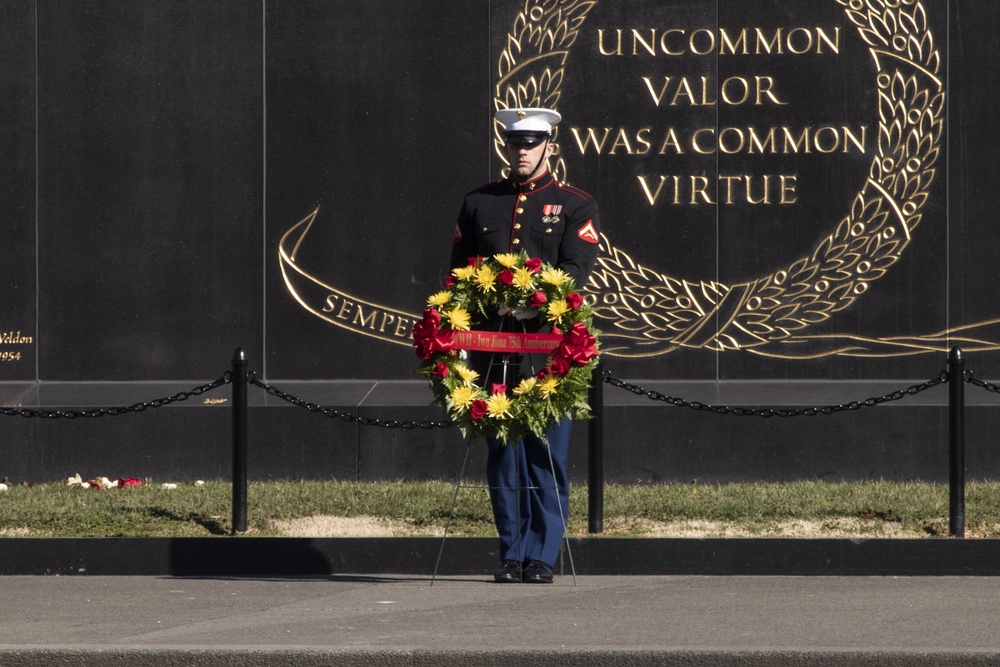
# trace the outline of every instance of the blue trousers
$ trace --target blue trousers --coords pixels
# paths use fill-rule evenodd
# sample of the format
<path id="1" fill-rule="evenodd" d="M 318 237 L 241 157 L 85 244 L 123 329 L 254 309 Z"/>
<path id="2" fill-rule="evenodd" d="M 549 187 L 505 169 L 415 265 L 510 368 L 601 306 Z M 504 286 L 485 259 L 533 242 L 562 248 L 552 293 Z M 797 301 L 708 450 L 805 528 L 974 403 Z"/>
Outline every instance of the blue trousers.
<path id="1" fill-rule="evenodd" d="M 540 561 L 552 567 L 556 563 L 564 534 L 564 527 L 568 521 L 569 485 L 567 474 L 569 441 L 572 423 L 568 418 L 546 431 L 548 446 L 540 439 L 532 435 L 506 445 L 499 440 L 488 438 L 487 476 L 493 513 L 500 541 L 500 561 L 513 560 L 519 562 L 534 560 Z"/>

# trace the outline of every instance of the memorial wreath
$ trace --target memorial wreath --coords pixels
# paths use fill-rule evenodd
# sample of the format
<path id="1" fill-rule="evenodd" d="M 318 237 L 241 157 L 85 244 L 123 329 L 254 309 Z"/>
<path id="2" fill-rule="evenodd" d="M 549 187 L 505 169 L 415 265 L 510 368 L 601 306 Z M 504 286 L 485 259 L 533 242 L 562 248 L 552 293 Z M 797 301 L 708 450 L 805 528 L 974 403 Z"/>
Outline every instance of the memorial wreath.
<path id="1" fill-rule="evenodd" d="M 445 406 L 450 420 L 466 435 L 494 437 L 507 443 L 531 433 L 543 439 L 546 429 L 564 418 L 581 419 L 590 417 L 587 392 L 598 357 L 598 333 L 592 326 L 592 308 L 585 302 L 568 273 L 523 252 L 470 258 L 468 265 L 454 269 L 445 280 L 446 289 L 430 296 L 422 318 L 413 327 L 414 350 L 423 362 L 418 371 L 429 378 L 435 404 Z M 484 387 L 477 383 L 480 374 L 467 363 L 469 349 L 501 354 L 549 352 L 546 364 L 532 376 Z M 550 333 L 533 333 L 509 331 L 473 331 L 472 326 L 497 314 L 516 324 L 536 318 L 552 327 Z"/>

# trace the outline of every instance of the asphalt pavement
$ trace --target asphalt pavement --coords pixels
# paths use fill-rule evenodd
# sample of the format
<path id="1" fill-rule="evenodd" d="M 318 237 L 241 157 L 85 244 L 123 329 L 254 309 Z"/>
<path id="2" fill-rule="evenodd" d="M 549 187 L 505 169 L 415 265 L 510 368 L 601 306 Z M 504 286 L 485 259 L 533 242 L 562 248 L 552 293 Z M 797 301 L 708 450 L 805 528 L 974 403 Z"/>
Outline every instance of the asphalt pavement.
<path id="1" fill-rule="evenodd" d="M 577 576 L 558 576 L 554 585 L 494 584 L 488 576 L 431 577 L 406 575 L 308 577 L 304 578 L 197 578 L 137 576 L 0 576 L 0 665 L 341 665 L 346 666 L 511 665 L 1000 665 L 1000 577 Z"/>

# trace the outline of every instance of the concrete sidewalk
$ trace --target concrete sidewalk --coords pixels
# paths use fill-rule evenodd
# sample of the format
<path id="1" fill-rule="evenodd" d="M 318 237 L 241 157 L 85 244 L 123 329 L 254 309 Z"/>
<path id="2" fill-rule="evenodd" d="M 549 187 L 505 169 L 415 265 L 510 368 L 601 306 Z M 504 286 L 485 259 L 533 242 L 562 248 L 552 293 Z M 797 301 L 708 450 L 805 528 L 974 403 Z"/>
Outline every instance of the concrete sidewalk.
<path id="1" fill-rule="evenodd" d="M 107 576 L 0 576 L 0 665 L 100 664 L 105 665 L 288 665 L 603 665 L 1000 665 L 1000 578 L 960 577 L 801 577 L 596 576 L 558 577 L 554 585 L 496 585 L 484 576 L 431 578 L 418 576 L 357 576 L 306 578 L 204 578 Z"/>

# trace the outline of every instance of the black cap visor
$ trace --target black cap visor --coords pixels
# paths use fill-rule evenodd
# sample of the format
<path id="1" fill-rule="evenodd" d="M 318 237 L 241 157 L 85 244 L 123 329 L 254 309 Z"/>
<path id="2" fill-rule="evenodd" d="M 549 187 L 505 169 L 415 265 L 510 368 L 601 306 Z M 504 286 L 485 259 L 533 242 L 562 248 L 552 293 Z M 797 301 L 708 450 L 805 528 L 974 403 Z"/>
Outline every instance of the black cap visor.
<path id="1" fill-rule="evenodd" d="M 533 144 L 541 142 L 550 137 L 547 132 L 537 131 L 516 131 L 505 133 L 504 137 L 506 144 Z"/>

